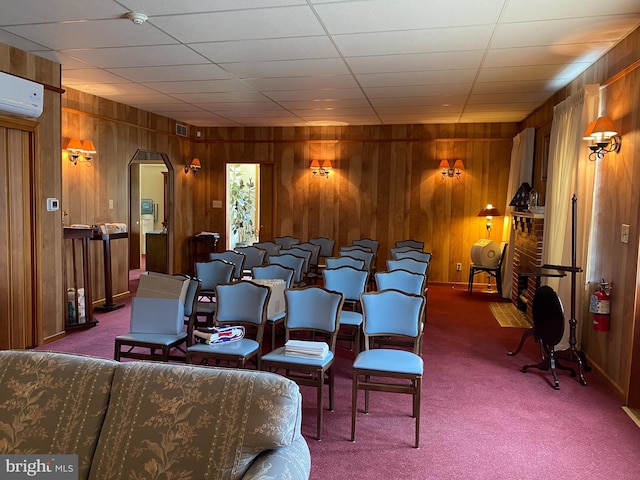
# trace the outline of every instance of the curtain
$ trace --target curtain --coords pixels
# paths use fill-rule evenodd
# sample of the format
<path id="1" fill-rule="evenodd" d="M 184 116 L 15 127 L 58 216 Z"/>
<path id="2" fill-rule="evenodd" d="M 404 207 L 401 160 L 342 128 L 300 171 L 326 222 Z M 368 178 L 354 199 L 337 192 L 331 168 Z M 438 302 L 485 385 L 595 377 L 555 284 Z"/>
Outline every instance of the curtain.
<path id="1" fill-rule="evenodd" d="M 591 230 L 591 221 L 593 201 L 595 163 L 588 160 L 588 146 L 582 138 L 589 122 L 598 117 L 599 94 L 599 85 L 587 85 L 578 93 L 555 106 L 551 131 L 545 209 L 545 222 L 542 255 L 543 263 L 557 265 L 572 265 L 572 196 L 576 195 L 577 205 L 576 265 L 584 270 L 587 266 L 587 252 L 588 240 Z M 567 273 L 565 278 L 543 278 L 543 283 L 552 287 L 558 294 L 563 304 L 567 325 L 571 315 L 571 274 Z M 576 304 L 575 317 L 578 322 L 576 333 L 579 344 L 580 320 L 586 297 L 584 290 L 576 285 Z M 565 327 L 565 334 L 557 349 L 568 348 L 569 329 Z M 578 274 L 579 278 L 584 274 Z"/>
<path id="2" fill-rule="evenodd" d="M 509 205 L 515 195 L 521 184 L 525 182 L 532 186 L 533 165 L 535 138 L 535 128 L 529 127 L 514 137 L 511 155 L 510 172 L 505 206 L 504 210 L 502 241 L 508 243 L 508 249 L 503 263 L 502 282 L 502 298 L 511 298 L 513 279 L 513 259 L 515 243 L 515 231 L 512 225 L 512 218 L 511 214 L 514 208 Z"/>

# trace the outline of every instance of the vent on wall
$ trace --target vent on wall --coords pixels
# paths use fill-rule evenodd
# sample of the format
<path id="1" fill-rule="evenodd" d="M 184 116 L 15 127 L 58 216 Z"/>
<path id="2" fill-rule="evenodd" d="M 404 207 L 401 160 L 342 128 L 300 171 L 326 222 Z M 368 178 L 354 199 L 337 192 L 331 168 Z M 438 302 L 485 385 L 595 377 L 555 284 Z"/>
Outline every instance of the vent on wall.
<path id="1" fill-rule="evenodd" d="M 188 135 L 188 127 L 185 125 L 176 123 L 176 135 L 184 137 L 187 137 Z"/>

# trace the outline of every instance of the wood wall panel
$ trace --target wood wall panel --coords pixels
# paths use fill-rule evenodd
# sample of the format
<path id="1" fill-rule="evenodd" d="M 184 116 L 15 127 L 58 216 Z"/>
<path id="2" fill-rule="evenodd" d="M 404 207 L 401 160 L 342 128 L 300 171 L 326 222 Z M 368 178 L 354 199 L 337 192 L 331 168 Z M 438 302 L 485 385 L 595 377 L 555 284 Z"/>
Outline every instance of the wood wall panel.
<path id="1" fill-rule="evenodd" d="M 41 83 L 45 86 L 43 114 L 35 121 L 24 121 L 15 117 L 4 117 L 0 119 L 0 125 L 33 132 L 33 162 L 28 173 L 28 181 L 32 188 L 32 195 L 25 204 L 32 227 L 32 234 L 27 247 L 33 261 L 13 265 L 15 269 L 23 268 L 24 278 L 30 279 L 26 284 L 9 284 L 15 298 L 29 299 L 28 309 L 33 325 L 35 341 L 39 344 L 48 338 L 53 338 L 62 331 L 64 322 L 62 274 L 63 270 L 62 255 L 62 212 L 47 212 L 45 206 L 47 197 L 61 198 L 60 141 L 60 66 L 54 62 L 0 43 L 0 71 L 8 73 Z M 10 235 L 15 234 L 4 222 L 0 227 Z"/>
<path id="2" fill-rule="evenodd" d="M 595 332 L 592 327 L 592 317 L 588 312 L 588 304 L 582 305 L 583 316 L 577 320 L 581 327 L 581 347 L 594 367 L 606 378 L 629 406 L 640 409 L 640 322 L 638 315 L 640 304 L 638 281 L 639 272 L 638 225 L 640 221 L 640 198 L 637 193 L 640 188 L 640 83 L 640 31 L 638 28 L 576 79 L 557 93 L 525 120 L 524 127 L 535 126 L 538 132 L 548 130 L 553 114 L 553 106 L 575 93 L 586 84 L 597 83 L 601 85 L 601 114 L 610 116 L 621 134 L 622 148 L 619 154 L 611 153 L 599 162 L 598 181 L 594 202 L 596 231 L 590 243 L 598 258 L 590 280 L 594 282 L 601 278 L 613 282 L 611 328 L 610 332 Z M 619 240 L 622 223 L 630 224 L 630 243 L 624 244 Z M 579 283 L 585 280 L 581 274 L 578 278 Z"/>

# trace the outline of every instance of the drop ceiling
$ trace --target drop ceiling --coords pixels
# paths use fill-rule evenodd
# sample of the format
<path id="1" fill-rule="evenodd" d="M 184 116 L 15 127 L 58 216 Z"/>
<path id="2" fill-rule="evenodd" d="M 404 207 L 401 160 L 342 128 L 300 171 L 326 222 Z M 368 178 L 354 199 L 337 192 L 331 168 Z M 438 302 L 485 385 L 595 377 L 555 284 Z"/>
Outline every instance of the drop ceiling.
<path id="1" fill-rule="evenodd" d="M 277 126 L 504 122 L 519 121 L 579 74 L 640 24 L 639 0 L 175 0 L 2 0 L 0 7 L 0 41 L 62 64 L 63 85 L 198 126 Z M 126 18 L 129 12 L 143 12 L 149 20 L 139 25 Z"/>

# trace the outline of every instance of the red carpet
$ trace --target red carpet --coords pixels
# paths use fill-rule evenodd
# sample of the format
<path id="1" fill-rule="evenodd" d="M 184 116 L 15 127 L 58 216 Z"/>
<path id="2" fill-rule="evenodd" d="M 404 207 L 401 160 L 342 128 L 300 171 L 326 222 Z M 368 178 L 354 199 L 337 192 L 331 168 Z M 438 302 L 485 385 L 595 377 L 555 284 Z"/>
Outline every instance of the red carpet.
<path id="1" fill-rule="evenodd" d="M 586 373 L 587 386 L 582 386 L 566 372 L 559 372 L 560 391 L 551 388 L 551 373 L 532 370 L 525 374 L 519 372 L 522 365 L 539 361 L 537 346 L 530 338 L 519 356 L 509 357 L 505 353 L 518 345 L 523 329 L 500 328 L 486 305 L 496 297 L 476 292 L 471 298 L 465 288 L 435 285 L 429 288 L 428 317 L 424 349 L 425 373 L 422 396 L 421 449 L 412 448 L 414 427 L 409 396 L 372 392 L 369 416 L 359 412 L 355 443 L 350 443 L 351 374 L 352 352 L 340 341 L 336 362 L 336 411 L 325 411 L 323 440 L 315 441 L 315 391 L 303 387 L 303 434 L 307 437 L 312 456 L 312 479 L 324 480 L 352 478 L 401 479 L 509 479 L 546 480 L 557 477 L 569 479 L 640 479 L 640 430 L 622 410 L 620 403 L 594 372 Z M 127 330 L 129 310 L 125 309 L 97 315 L 99 326 L 74 333 L 40 349 L 80 353 L 113 358 L 113 337 Z"/>

